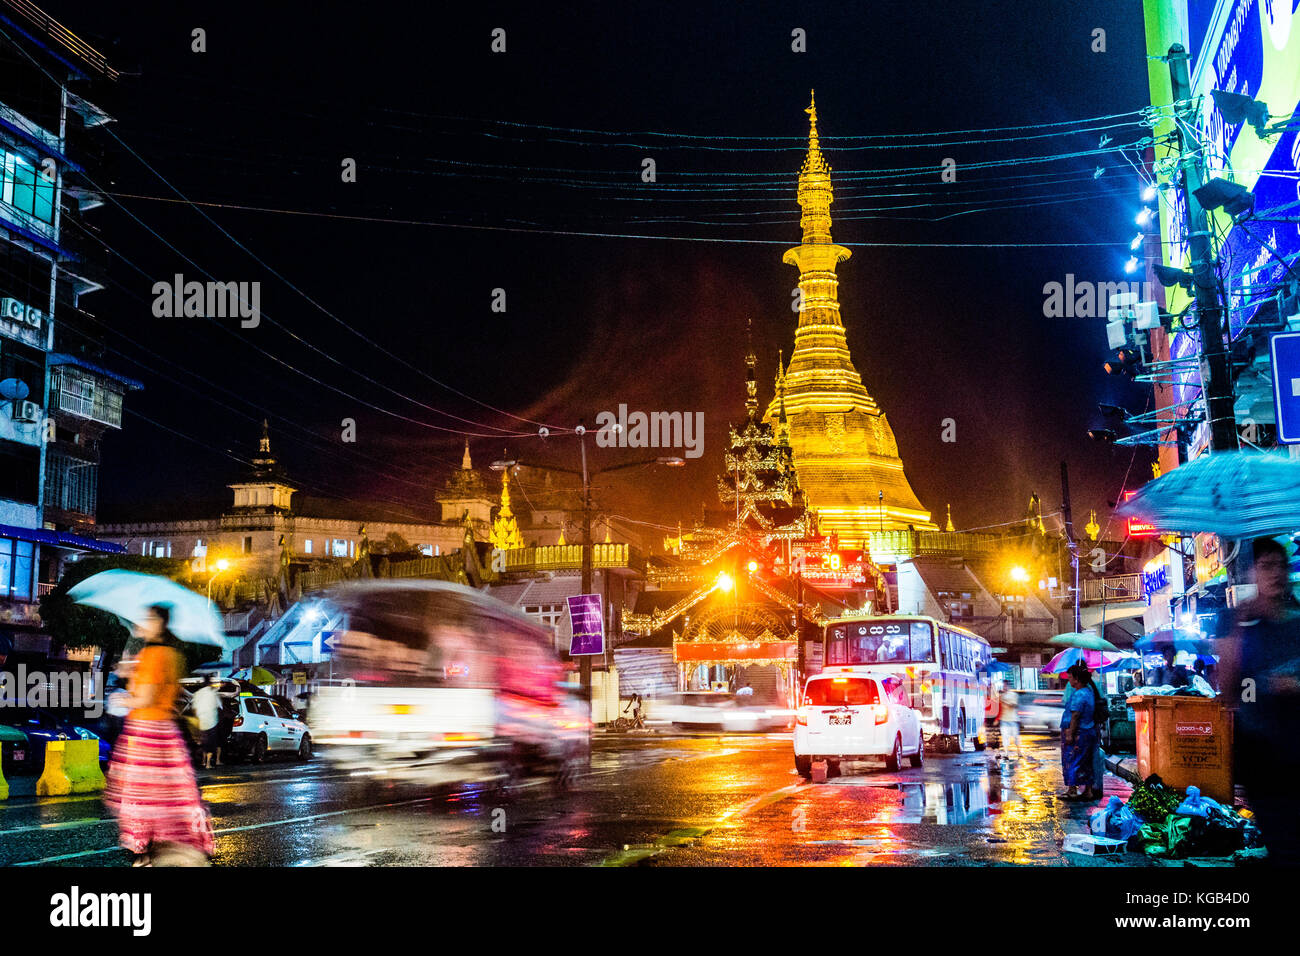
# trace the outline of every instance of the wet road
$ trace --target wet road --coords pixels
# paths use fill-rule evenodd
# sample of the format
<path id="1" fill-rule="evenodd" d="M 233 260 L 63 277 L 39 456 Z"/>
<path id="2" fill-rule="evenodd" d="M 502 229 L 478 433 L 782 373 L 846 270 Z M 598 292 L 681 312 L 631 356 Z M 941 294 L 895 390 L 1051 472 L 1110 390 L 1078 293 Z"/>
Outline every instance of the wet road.
<path id="1" fill-rule="evenodd" d="M 1001 761 L 986 753 L 927 757 L 925 767 L 889 773 L 879 764 L 866 764 L 823 784 L 805 783 L 793 771 L 789 735 L 638 736 L 597 737 L 590 770 L 580 775 L 567 793 L 539 783 L 508 794 L 471 788 L 430 792 L 333 771 L 323 759 L 304 764 L 282 762 L 201 772 L 200 780 L 217 832 L 216 866 L 385 865 L 739 865 L 984 864 L 1087 865 L 1091 860 L 1060 852 L 1064 832 L 1083 832 L 1088 806 L 1055 800 L 1061 781 L 1054 740 L 1029 737 L 1026 759 Z M 116 829 L 97 795 L 39 800 L 16 789 L 13 798 L 0 804 L 0 865 L 128 865 L 116 844 Z"/>

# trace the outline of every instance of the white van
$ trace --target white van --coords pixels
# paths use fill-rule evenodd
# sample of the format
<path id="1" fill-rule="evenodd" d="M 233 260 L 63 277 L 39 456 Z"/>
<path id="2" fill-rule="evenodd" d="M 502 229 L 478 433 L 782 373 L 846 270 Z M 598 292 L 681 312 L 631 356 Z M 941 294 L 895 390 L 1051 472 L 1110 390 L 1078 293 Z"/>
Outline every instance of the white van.
<path id="1" fill-rule="evenodd" d="M 438 581 L 404 580 L 367 582 L 337 586 L 323 596 L 346 614 L 346 626 L 332 641 L 332 671 L 336 681 L 320 685 L 311 700 L 309 718 L 313 739 L 326 759 L 340 768 L 415 782 L 439 784 L 546 776 L 563 781 L 589 758 L 590 728 L 589 705 L 572 697 L 560 684 L 564 673 L 553 648 L 551 633 L 506 605 L 470 588 Z"/>
<path id="2" fill-rule="evenodd" d="M 899 677 L 842 666 L 809 678 L 796 716 L 794 750 L 796 771 L 804 778 L 811 777 L 813 761 L 827 760 L 829 776 L 838 775 L 840 762 L 884 758 L 888 770 L 898 771 L 906 754 L 914 768 L 923 766 L 924 742 L 919 715 L 910 705 L 903 681 Z"/>

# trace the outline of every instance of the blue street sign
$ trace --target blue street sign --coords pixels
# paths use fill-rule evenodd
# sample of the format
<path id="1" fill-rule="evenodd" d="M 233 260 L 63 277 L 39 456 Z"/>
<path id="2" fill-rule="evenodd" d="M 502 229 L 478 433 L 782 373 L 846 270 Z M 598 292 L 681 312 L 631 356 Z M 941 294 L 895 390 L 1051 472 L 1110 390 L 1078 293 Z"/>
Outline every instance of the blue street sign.
<path id="1" fill-rule="evenodd" d="M 572 633 L 570 652 L 570 656 L 587 655 L 604 655 L 603 613 L 600 594 L 575 595 L 567 598 Z"/>
<path id="2" fill-rule="evenodd" d="M 1278 442 L 1286 444 L 1300 443 L 1300 332 L 1285 332 L 1271 335 L 1270 344 L 1274 382 L 1274 392 Z"/>

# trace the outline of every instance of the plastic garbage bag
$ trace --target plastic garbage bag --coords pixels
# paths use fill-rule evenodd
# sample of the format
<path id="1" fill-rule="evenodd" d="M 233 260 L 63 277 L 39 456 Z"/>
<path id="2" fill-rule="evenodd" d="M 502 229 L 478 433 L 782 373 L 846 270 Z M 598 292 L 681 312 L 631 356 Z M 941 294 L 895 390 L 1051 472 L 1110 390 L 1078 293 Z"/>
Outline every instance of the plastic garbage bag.
<path id="1" fill-rule="evenodd" d="M 1141 832 L 1142 823 L 1136 816 L 1123 802 L 1120 797 L 1113 795 L 1109 798 L 1107 806 L 1095 812 L 1090 819 L 1090 829 L 1093 834 L 1114 839 L 1127 840 Z"/>

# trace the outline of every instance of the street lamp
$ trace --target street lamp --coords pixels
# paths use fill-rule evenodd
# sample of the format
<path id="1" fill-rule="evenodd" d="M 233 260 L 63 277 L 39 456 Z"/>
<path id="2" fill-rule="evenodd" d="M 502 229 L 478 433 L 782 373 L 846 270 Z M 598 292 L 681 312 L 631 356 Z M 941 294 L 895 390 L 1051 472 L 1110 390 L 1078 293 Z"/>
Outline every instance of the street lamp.
<path id="1" fill-rule="evenodd" d="M 216 570 L 210 577 L 207 588 L 207 597 L 210 602 L 211 598 L 212 585 L 218 575 L 227 570 L 230 566 L 229 560 L 223 558 L 218 560 L 215 564 Z"/>
<path id="2" fill-rule="evenodd" d="M 581 593 L 588 594 L 592 587 L 592 540 L 591 527 L 592 515 L 591 482 L 596 476 L 620 470 L 647 465 L 660 465 L 670 467 L 680 467 L 685 465 L 685 459 L 675 456 L 659 456 L 655 458 L 628 462 L 592 470 L 588 469 L 585 442 L 586 428 L 580 424 L 573 430 L 580 440 L 581 470 L 510 459 L 495 460 L 489 466 L 492 471 L 503 471 L 517 467 L 525 467 L 579 476 L 582 482 L 582 552 Z M 592 684 L 591 655 L 579 655 L 580 685 L 589 697 Z"/>

